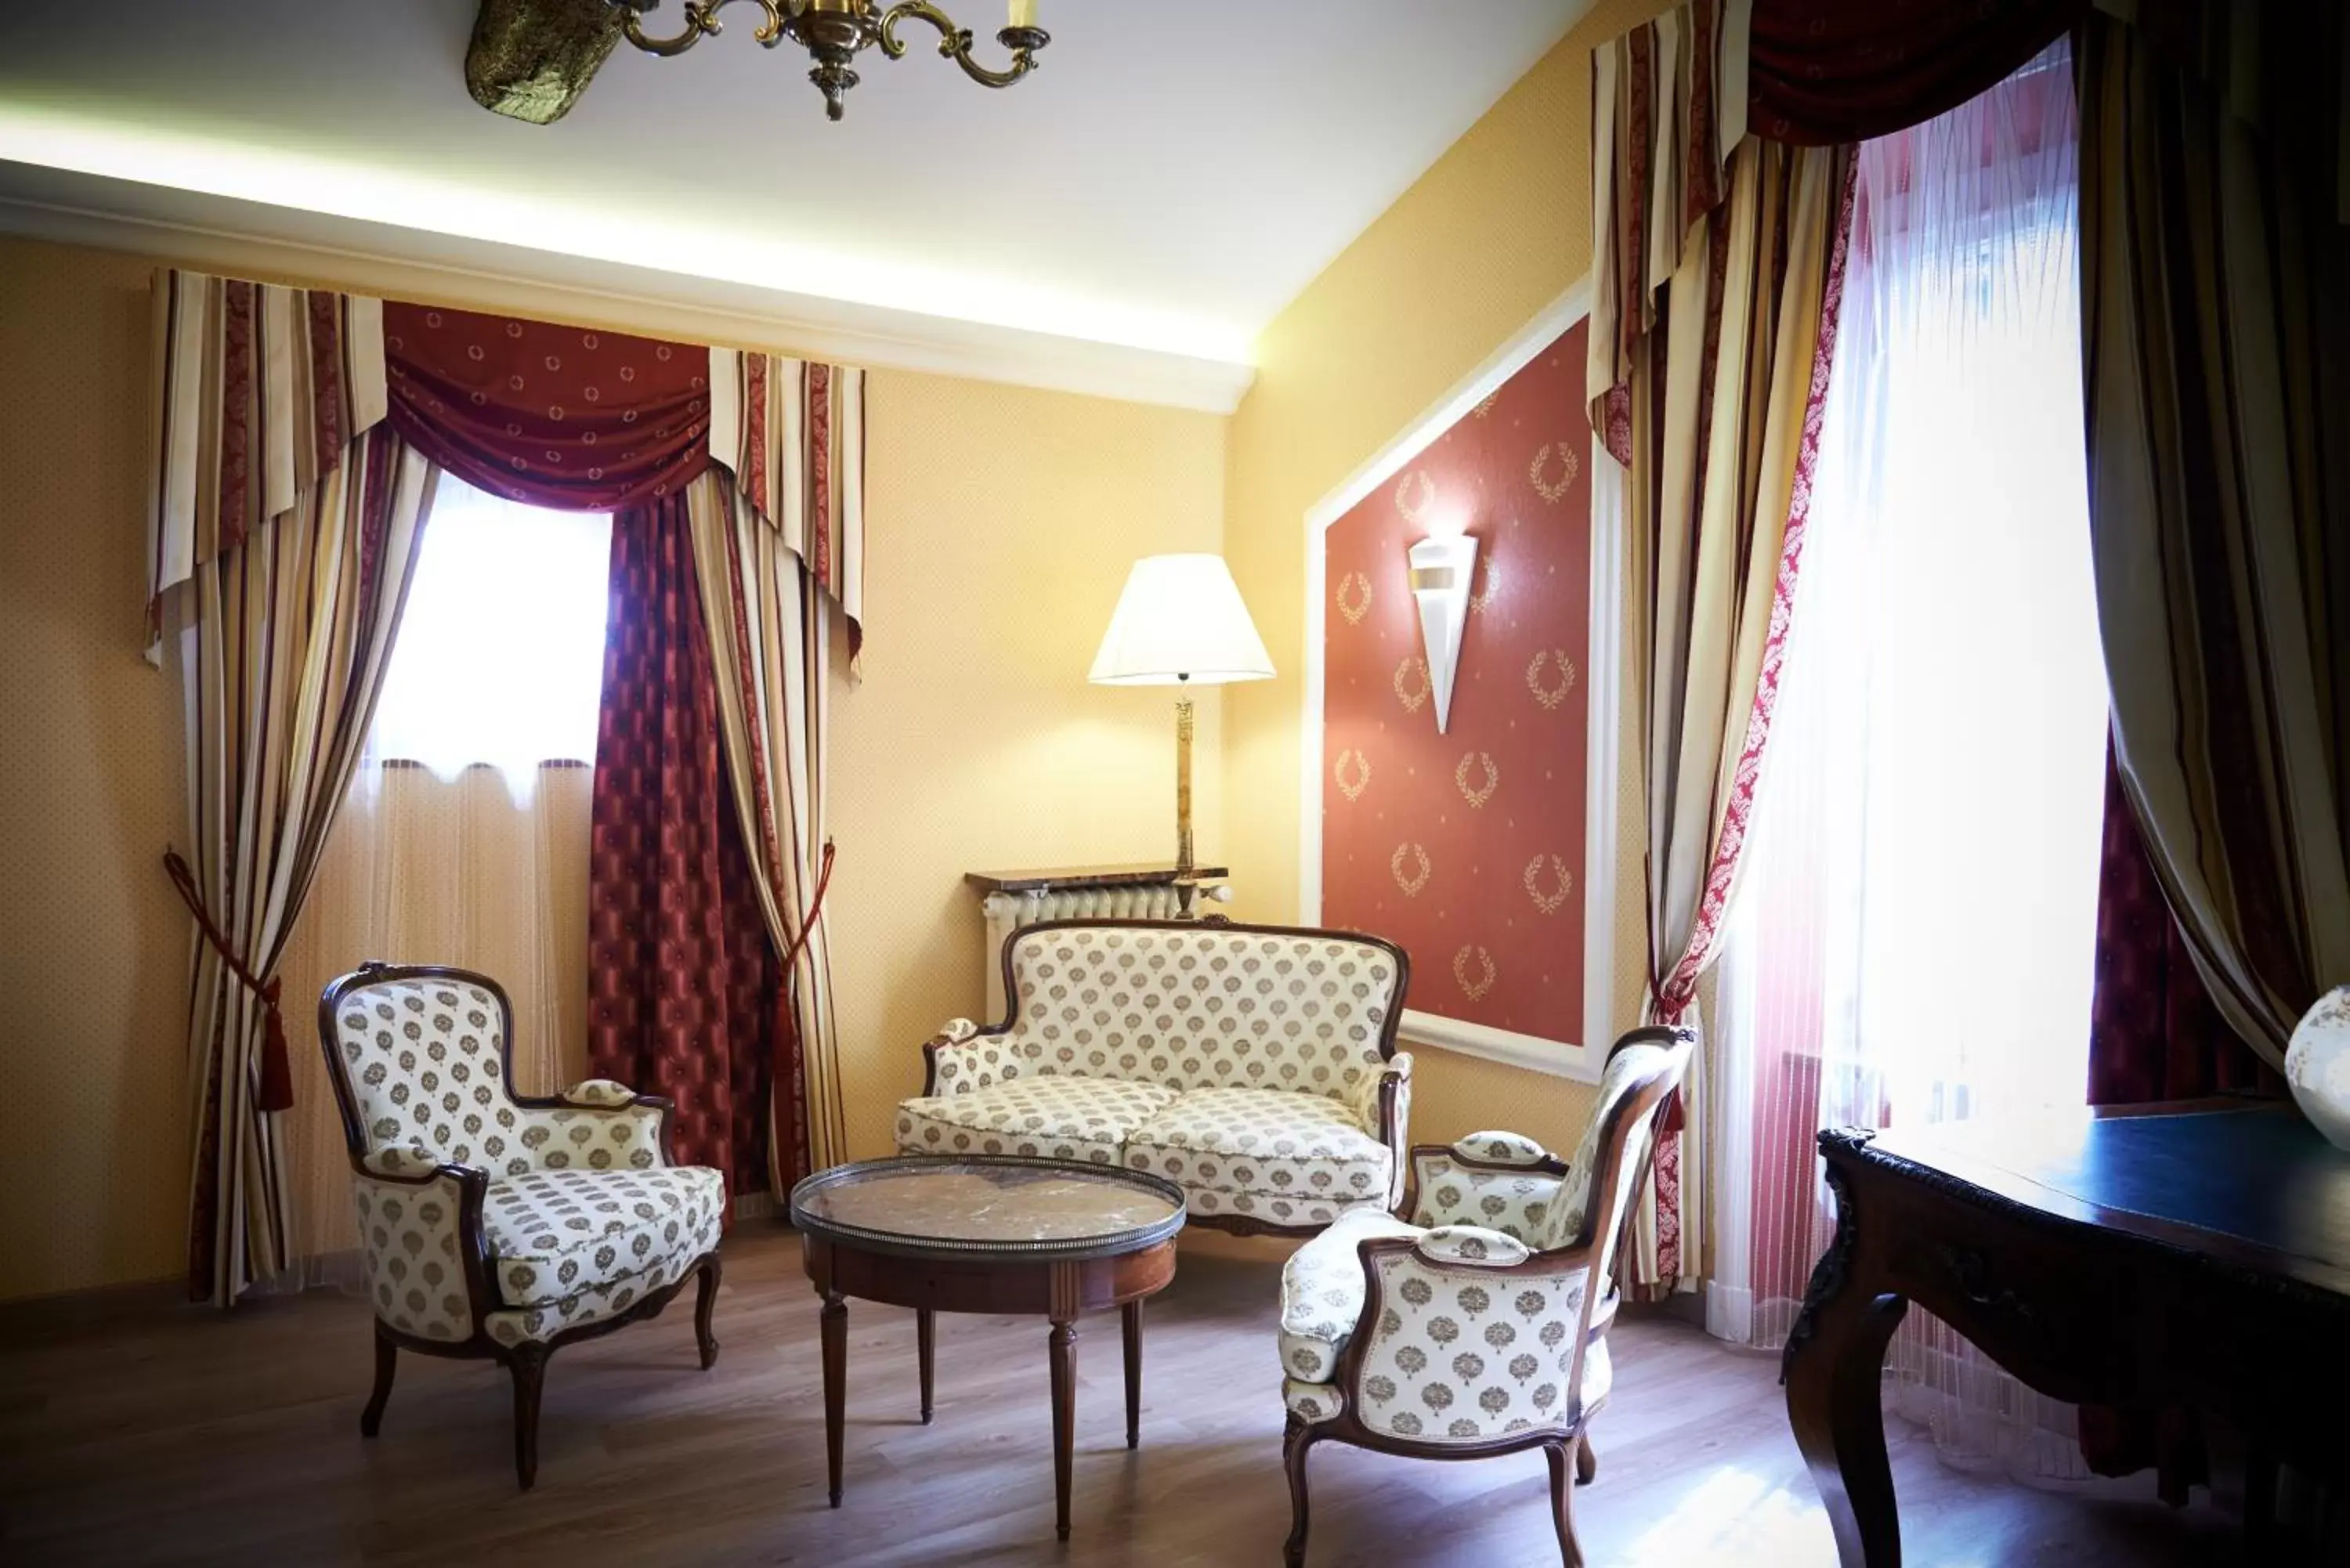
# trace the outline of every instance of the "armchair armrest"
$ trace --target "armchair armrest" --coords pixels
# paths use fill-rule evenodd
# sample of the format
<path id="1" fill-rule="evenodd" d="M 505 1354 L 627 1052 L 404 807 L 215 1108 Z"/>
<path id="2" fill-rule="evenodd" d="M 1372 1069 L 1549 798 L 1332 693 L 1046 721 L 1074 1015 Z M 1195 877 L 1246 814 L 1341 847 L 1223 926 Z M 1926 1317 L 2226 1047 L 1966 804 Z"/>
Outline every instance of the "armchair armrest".
<path id="1" fill-rule="evenodd" d="M 966 1018 L 950 1019 L 922 1047 L 925 1064 L 924 1096 L 951 1096 L 966 1093 L 1021 1075 L 1021 1067 L 1005 1044 L 1003 1024 L 985 1029 Z"/>
<path id="2" fill-rule="evenodd" d="M 1530 1248 L 1518 1239 L 1477 1225 L 1443 1225 L 1421 1232 L 1416 1240 L 1414 1251 L 1420 1259 L 1430 1263 L 1484 1268 L 1511 1267 L 1526 1262 L 1533 1255 Z"/>
<path id="3" fill-rule="evenodd" d="M 1409 1053 L 1400 1053 L 1373 1071 L 1367 1071 L 1348 1093 L 1347 1104 L 1358 1126 L 1372 1137 L 1386 1137 L 1391 1120 L 1399 1131 L 1405 1121 L 1414 1060 Z"/>
<path id="4" fill-rule="evenodd" d="M 1486 1166 L 1536 1168 L 1550 1174 L 1564 1174 L 1555 1157 L 1534 1140 L 1511 1131 L 1487 1130 L 1471 1134 L 1451 1145 L 1453 1153 L 1462 1159 Z"/>
<path id="5" fill-rule="evenodd" d="M 1375 1433 L 1429 1442 L 1477 1444 L 1534 1428 L 1572 1428 L 1582 1408 L 1575 1394 L 1591 1263 L 1588 1249 L 1533 1253 L 1509 1238 L 1477 1227 L 1443 1227 L 1422 1236 L 1367 1240 L 1357 1248 L 1369 1289 L 1336 1378 L 1359 1420 Z"/>
<path id="6" fill-rule="evenodd" d="M 475 1167 L 441 1162 L 417 1146 L 397 1144 L 353 1161 L 354 1200 L 371 1306 L 380 1324 L 422 1340 L 453 1344 L 472 1338 L 497 1302 L 490 1278 L 483 1210 L 489 1183 L 488 1173 Z"/>

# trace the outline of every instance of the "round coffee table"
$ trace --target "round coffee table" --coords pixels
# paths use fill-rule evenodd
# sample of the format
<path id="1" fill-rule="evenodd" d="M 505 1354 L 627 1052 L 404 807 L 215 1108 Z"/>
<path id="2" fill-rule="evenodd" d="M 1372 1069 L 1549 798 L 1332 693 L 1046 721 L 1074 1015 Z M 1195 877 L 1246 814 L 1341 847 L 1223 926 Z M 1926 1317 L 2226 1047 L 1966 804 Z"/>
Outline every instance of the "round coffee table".
<path id="1" fill-rule="evenodd" d="M 1074 1320 L 1082 1313 L 1119 1306 L 1123 1316 L 1128 1447 L 1139 1445 L 1143 1301 L 1174 1277 L 1176 1236 L 1184 1222 L 1184 1193 L 1175 1183 L 1149 1174 L 1096 1164 L 1007 1157 L 911 1157 L 858 1162 L 817 1173 L 798 1183 L 790 1197 L 790 1220 L 802 1232 L 805 1267 L 819 1295 L 830 1502 L 841 1504 L 847 1297 L 916 1309 L 921 1419 L 932 1419 L 934 1313 L 1040 1314 L 1048 1317 L 1057 1535 L 1068 1539 L 1074 1404 Z"/>

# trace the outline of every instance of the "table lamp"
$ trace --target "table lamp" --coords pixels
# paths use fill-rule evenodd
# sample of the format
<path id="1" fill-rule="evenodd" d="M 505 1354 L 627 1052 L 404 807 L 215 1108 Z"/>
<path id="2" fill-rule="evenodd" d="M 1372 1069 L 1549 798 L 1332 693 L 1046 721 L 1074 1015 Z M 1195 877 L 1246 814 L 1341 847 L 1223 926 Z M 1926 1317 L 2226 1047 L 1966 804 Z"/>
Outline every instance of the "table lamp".
<path id="1" fill-rule="evenodd" d="M 1108 685 L 1173 685 L 1180 688 L 1177 700 L 1177 883 L 1180 912 L 1189 919 L 1193 896 L 1190 876 L 1195 865 L 1191 815 L 1191 754 L 1195 713 L 1190 686 L 1270 679 L 1274 670 L 1223 557 L 1211 554 L 1172 554 L 1140 558 L 1132 567 L 1089 672 L 1089 682 Z"/>

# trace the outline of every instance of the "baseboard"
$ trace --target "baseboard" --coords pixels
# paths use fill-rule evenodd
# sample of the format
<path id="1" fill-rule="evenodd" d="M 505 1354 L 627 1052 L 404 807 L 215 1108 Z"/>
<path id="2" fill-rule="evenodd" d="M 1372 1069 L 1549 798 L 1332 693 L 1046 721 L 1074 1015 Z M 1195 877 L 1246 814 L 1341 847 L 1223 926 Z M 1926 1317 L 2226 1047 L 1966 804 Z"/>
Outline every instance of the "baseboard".
<path id="1" fill-rule="evenodd" d="M 203 1303 L 191 1303 L 183 1277 L 175 1277 L 112 1283 L 0 1302 L 0 1335 L 11 1339 L 107 1326 L 125 1322 L 150 1321 L 164 1313 Z"/>

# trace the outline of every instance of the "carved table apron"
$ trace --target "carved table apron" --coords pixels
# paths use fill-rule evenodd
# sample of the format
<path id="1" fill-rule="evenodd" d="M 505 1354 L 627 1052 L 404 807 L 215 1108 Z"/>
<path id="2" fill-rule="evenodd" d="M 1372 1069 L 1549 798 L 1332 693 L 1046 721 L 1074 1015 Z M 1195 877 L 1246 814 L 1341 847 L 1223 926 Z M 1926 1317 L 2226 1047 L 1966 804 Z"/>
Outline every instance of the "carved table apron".
<path id="1" fill-rule="evenodd" d="M 2256 1457 L 2338 1479 L 2350 1468 L 2350 1157 L 2334 1150 L 2287 1106 L 2199 1101 L 2191 1105 L 2137 1107 L 2029 1129 L 1964 1127 L 1877 1133 L 1830 1128 L 1818 1137 L 1838 1218 L 1786 1346 L 1783 1372 L 1793 1429 L 1826 1505 L 1844 1568 L 1898 1568 L 1901 1545 L 1882 1422 L 1881 1372 L 1887 1345 L 1911 1302 L 1934 1314 L 2024 1383 L 2057 1400 L 2147 1409 L 2180 1406 L 2213 1413 L 2244 1433 Z"/>

